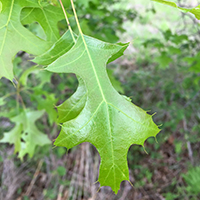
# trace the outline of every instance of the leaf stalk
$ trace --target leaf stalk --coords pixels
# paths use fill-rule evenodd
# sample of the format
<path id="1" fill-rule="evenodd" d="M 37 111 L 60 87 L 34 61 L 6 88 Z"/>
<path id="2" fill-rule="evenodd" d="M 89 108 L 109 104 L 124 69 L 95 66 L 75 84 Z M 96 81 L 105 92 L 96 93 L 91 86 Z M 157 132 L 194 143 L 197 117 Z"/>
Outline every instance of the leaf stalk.
<path id="1" fill-rule="evenodd" d="M 73 32 L 71 28 L 69 20 L 66 13 L 65 9 L 63 5 L 62 0 L 59 0 L 60 3 L 64 14 L 65 16 L 66 21 L 70 32 L 74 42 L 76 42 L 76 40 L 75 40 Z"/>

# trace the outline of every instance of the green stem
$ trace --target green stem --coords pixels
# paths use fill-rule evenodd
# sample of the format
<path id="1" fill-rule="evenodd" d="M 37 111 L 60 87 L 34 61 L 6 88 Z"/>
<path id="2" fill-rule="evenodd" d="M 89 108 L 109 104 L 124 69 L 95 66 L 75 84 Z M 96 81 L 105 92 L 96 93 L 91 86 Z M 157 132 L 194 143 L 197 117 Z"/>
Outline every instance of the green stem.
<path id="1" fill-rule="evenodd" d="M 74 0 L 71 0 L 72 10 L 73 8 L 74 15 L 78 28 L 80 34 L 83 35 L 82 30 L 80 26 L 79 20 L 78 19 L 75 8 L 73 1 Z"/>
<path id="2" fill-rule="evenodd" d="M 74 42 L 75 44 L 76 41 L 74 37 L 73 31 L 72 31 L 69 20 L 66 13 L 65 9 L 63 5 L 62 0 L 59 0 L 60 3 L 64 14 L 65 16 L 66 21 L 70 32 Z"/>

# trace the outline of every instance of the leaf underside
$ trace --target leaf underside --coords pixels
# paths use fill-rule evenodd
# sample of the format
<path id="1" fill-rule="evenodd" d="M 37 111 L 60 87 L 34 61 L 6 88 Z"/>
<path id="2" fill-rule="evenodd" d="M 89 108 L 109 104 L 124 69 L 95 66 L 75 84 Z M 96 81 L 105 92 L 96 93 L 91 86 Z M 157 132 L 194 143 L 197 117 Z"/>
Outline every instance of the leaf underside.
<path id="1" fill-rule="evenodd" d="M 63 111 L 61 115 L 62 129 L 54 144 L 57 146 L 63 146 L 69 148 L 71 148 L 83 142 L 89 142 L 95 146 L 100 154 L 101 160 L 99 176 L 98 180 L 101 186 L 110 186 L 116 194 L 119 190 L 121 181 L 125 180 L 129 180 L 129 175 L 127 163 L 127 154 L 129 147 L 133 144 L 144 145 L 144 141 L 151 136 L 155 137 L 160 130 L 152 120 L 152 116 L 147 114 L 145 111 L 133 104 L 128 100 L 116 92 L 109 79 L 106 70 L 106 64 L 111 57 L 119 52 L 123 47 L 119 45 L 106 43 L 84 35 L 80 35 L 75 44 L 68 52 L 60 57 L 46 68 L 49 71 L 59 73 L 75 73 L 81 80 L 80 85 L 84 85 L 86 89 L 84 107 L 80 109 L 76 109 L 81 113 L 76 114 L 70 119 L 69 108 L 63 106 Z M 68 102 L 70 106 L 73 103 Z M 73 107 L 76 108 L 76 103 Z M 68 117 L 64 118 L 66 114 Z"/>
<path id="2" fill-rule="evenodd" d="M 63 19 L 64 17 L 62 10 L 60 8 L 47 4 L 47 6 L 42 7 L 38 8 L 30 7 L 32 8 L 27 7 L 22 10 L 21 15 L 21 23 L 24 24 L 30 24 L 34 22 L 39 22 L 43 29 L 47 38 L 45 39 L 48 41 L 52 43 L 56 42 L 60 37 L 59 32 L 57 25 L 57 22 Z"/>
<path id="3" fill-rule="evenodd" d="M 57 27 L 57 21 L 62 19 L 64 16 L 59 8 L 55 8 L 55 13 L 52 13 L 54 7 L 45 3 L 41 4 L 36 0 L 29 1 L 31 0 L 1 0 L 0 24 L 0 78 L 5 77 L 12 81 L 14 77 L 13 70 L 13 66 L 12 61 L 15 55 L 20 51 L 24 51 L 30 54 L 36 55 L 40 55 L 48 50 L 51 44 L 55 42 L 60 36 Z M 23 23 L 31 23 L 35 21 L 39 22 L 44 29 L 47 37 L 47 41 L 42 40 L 36 36 L 23 26 L 20 20 L 20 15 Z M 53 17 L 51 17 L 49 21 L 49 16 Z"/>

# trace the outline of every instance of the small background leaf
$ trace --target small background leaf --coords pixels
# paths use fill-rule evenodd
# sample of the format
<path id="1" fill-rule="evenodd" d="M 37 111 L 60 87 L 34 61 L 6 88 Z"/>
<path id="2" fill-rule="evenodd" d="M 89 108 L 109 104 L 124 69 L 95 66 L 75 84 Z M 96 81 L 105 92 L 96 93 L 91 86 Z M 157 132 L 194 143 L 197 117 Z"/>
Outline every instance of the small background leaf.
<path id="1" fill-rule="evenodd" d="M 19 153 L 18 157 L 22 160 L 23 160 L 23 158 L 27 153 L 31 158 L 34 154 L 34 152 L 37 145 L 42 146 L 47 144 L 51 144 L 51 142 L 45 134 L 39 131 L 35 124 L 36 120 L 40 118 L 44 113 L 44 111 L 34 111 L 24 110 L 23 112 L 16 116 L 12 118 L 11 117 L 11 121 L 15 123 L 15 126 L 11 131 L 4 133 L 4 137 L 0 141 L 0 143 L 7 143 L 14 144 L 15 146 L 15 153 Z"/>

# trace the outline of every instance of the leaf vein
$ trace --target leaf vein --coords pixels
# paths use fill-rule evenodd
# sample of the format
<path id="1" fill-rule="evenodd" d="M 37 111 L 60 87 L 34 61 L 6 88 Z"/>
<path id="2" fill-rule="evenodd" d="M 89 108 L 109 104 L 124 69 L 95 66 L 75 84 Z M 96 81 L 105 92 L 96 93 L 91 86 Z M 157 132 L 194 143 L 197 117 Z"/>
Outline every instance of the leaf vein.
<path id="1" fill-rule="evenodd" d="M 119 111 L 127 117 L 129 118 L 136 123 L 137 123 L 144 126 L 154 130 L 154 128 L 152 128 L 148 126 L 147 126 L 144 124 L 140 122 L 135 120 L 131 117 L 118 108 L 112 104 L 107 102 L 107 104 L 111 105 L 111 106 Z M 147 120 L 147 119 L 146 118 L 146 120 Z M 145 123 L 145 120 L 144 121 Z"/>
<path id="2" fill-rule="evenodd" d="M 98 111 L 101 106 L 102 105 L 104 101 L 102 101 L 97 108 L 89 120 L 80 128 L 76 131 L 70 135 L 69 135 L 63 139 L 59 141 L 60 142 L 56 144 L 58 145 L 59 144 L 70 137 L 78 132 L 86 126 L 93 118 Z"/>

